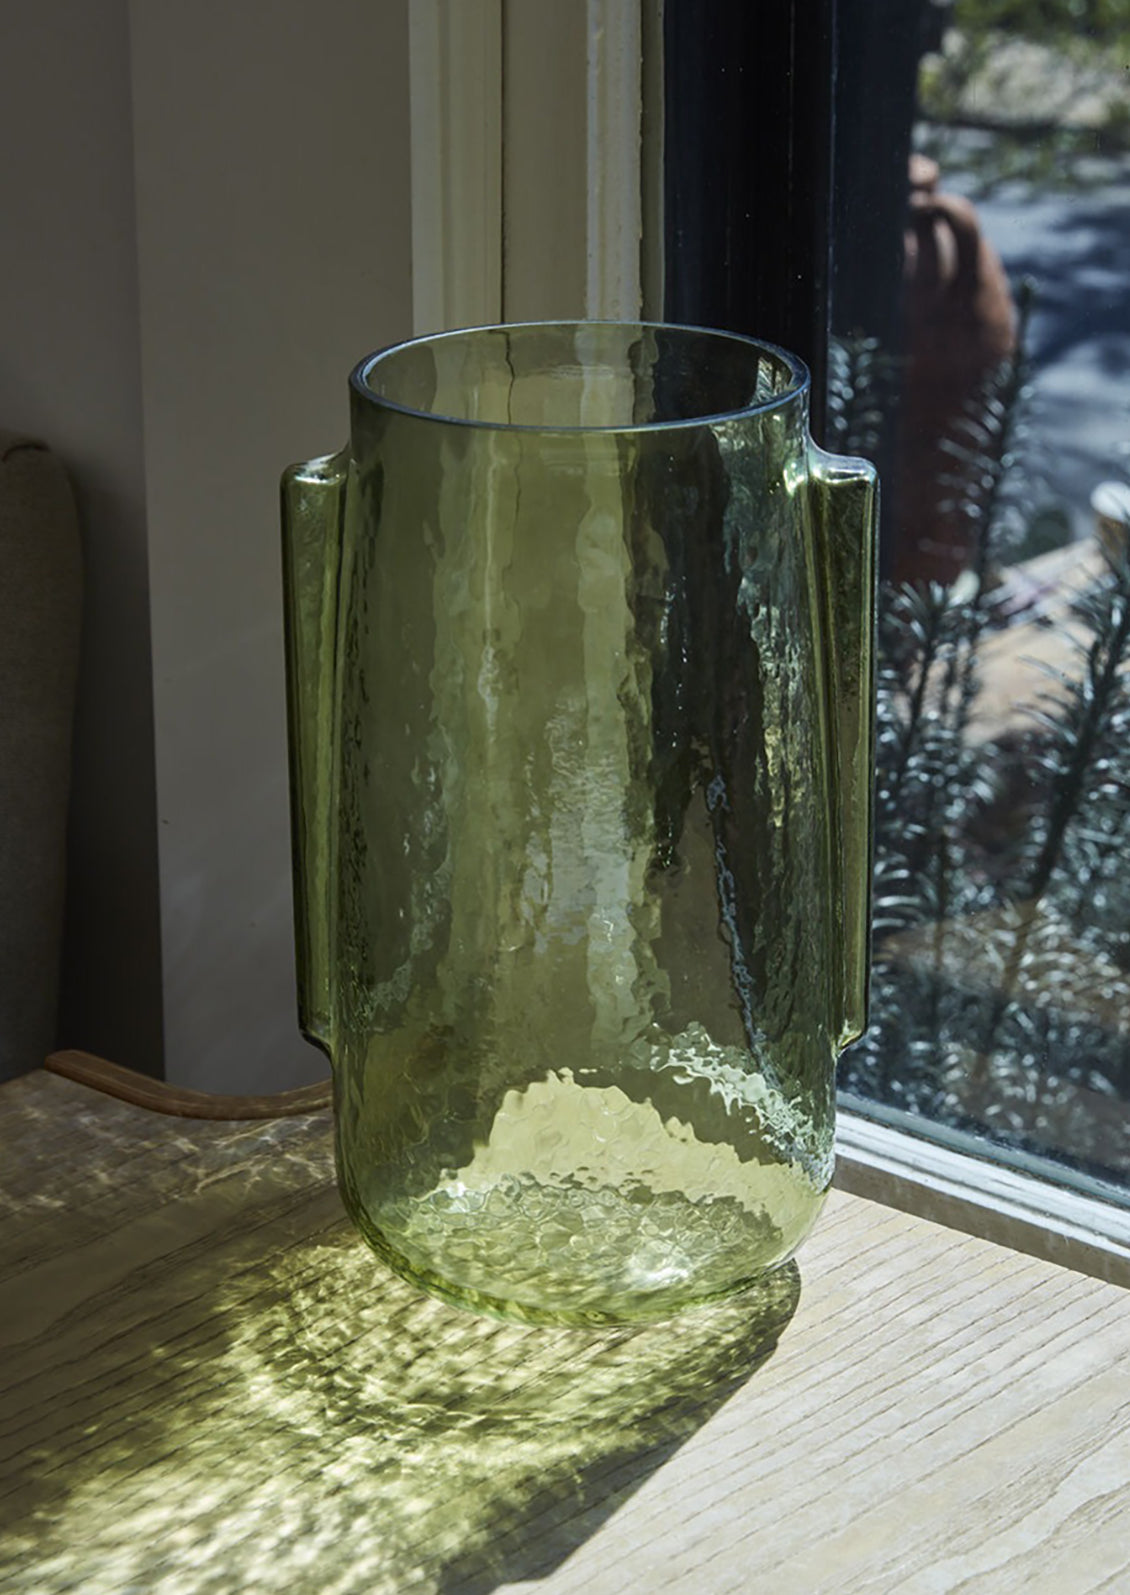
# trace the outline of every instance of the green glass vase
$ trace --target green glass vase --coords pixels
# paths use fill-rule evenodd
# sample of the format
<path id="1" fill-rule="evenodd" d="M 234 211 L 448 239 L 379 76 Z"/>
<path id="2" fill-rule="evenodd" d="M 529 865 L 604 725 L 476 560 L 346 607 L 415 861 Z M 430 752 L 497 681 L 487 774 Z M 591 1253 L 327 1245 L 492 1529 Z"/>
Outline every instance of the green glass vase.
<path id="1" fill-rule="evenodd" d="M 622 1323 L 656 1319 L 741 1289 L 787 1260 L 814 1222 L 833 1174 L 834 1060 L 865 1025 L 871 835 L 875 478 L 868 464 L 823 455 L 808 438 L 808 374 L 788 353 L 738 336 L 675 326 L 558 322 L 444 333 L 374 354 L 351 375 L 352 441 L 342 453 L 291 468 L 283 480 L 287 643 L 301 1029 L 333 1060 L 339 1182 L 350 1215 L 375 1250 L 405 1276 L 457 1303 L 538 1322 Z"/>

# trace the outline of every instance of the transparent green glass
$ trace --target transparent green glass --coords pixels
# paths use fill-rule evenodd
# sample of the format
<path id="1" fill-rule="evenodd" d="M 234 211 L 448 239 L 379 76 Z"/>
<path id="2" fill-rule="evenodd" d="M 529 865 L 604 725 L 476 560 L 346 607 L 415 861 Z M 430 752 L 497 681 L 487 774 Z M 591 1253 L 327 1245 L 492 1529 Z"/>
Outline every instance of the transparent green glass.
<path id="1" fill-rule="evenodd" d="M 871 835 L 875 481 L 870 465 L 823 455 L 808 438 L 806 371 L 788 353 L 732 335 L 672 326 L 560 322 L 447 333 L 380 352 L 352 373 L 350 447 L 288 471 L 282 482 L 301 1028 L 333 1060 L 339 1181 L 348 1210 L 369 1243 L 401 1273 L 453 1301 L 533 1321 L 611 1323 L 650 1320 L 737 1291 L 786 1261 L 813 1224 L 832 1176 L 835 1057 L 865 1026 Z"/>

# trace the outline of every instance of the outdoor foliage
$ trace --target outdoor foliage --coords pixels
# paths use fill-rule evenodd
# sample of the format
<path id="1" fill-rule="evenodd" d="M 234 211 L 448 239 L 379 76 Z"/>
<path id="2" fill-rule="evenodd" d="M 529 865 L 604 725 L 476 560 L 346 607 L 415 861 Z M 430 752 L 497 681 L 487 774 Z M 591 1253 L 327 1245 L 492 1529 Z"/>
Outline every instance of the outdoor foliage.
<path id="1" fill-rule="evenodd" d="M 1061 47 L 1069 47 L 1083 36 L 1099 44 L 1121 45 L 1130 35 L 1130 25 L 1125 0 L 956 0 L 953 9 L 953 24 L 972 38 L 979 38 L 994 32 L 1008 32 Z"/>
<path id="2" fill-rule="evenodd" d="M 957 502 L 977 532 L 972 570 L 955 586 L 887 587 L 881 594 L 873 1023 L 867 1035 L 842 1061 L 841 1086 L 848 1092 L 1036 1152 L 1047 1149 L 1099 1176 L 1124 1169 L 1130 1146 L 1130 872 L 1130 565 L 1125 555 L 1111 562 L 1072 607 L 1073 664 L 1049 674 L 1047 691 L 1017 713 L 1006 734 L 986 743 L 976 724 L 982 655 L 1009 622 L 998 575 L 1022 548 L 1029 476 L 1024 462 L 1026 371 L 1022 353 L 994 374 L 949 441 L 953 469 L 937 489 Z M 832 447 L 868 452 L 881 418 L 886 367 L 873 342 L 838 346 L 831 381 Z"/>
<path id="3" fill-rule="evenodd" d="M 967 156 L 984 192 L 1005 181 L 1034 181 L 1049 187 L 1104 181 L 1102 174 L 1074 170 L 1078 163 L 1097 156 L 1118 159 L 1130 149 L 1130 96 L 1127 92 L 1127 62 L 1130 58 L 1130 10 L 1124 0 L 957 0 L 944 8 L 945 25 L 935 41 L 939 47 L 924 58 L 918 84 L 922 143 L 926 152 L 942 158 L 954 127 L 967 131 Z M 981 144 L 976 135 L 990 130 L 994 137 Z"/>

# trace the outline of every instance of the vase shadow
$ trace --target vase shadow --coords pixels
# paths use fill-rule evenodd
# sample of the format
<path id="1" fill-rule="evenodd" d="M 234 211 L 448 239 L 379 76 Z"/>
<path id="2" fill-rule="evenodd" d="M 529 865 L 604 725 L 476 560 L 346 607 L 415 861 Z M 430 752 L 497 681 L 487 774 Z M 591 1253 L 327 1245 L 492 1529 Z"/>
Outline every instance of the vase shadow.
<path id="1" fill-rule="evenodd" d="M 400 1280 L 382 1277 L 378 1303 L 370 1303 L 376 1262 L 345 1233 L 321 1256 L 316 1272 L 278 1302 L 287 1348 L 245 1372 L 284 1420 L 314 1405 L 335 1453 L 351 1457 L 341 1478 L 355 1527 L 359 1512 L 381 1543 L 371 1547 L 367 1588 L 415 1577 L 436 1591 L 488 1592 L 500 1583 L 540 1576 L 563 1560 L 745 1381 L 770 1358 L 799 1301 L 800 1273 L 793 1262 L 737 1299 L 644 1328 L 601 1331 L 532 1327 L 480 1318 L 420 1294 Z"/>
<path id="2" fill-rule="evenodd" d="M 800 1274 L 792 1262 L 739 1298 L 636 1330 L 541 1328 L 478 1317 L 425 1295 L 387 1270 L 350 1229 L 328 1177 L 330 1144 L 276 1128 L 268 1159 L 263 1130 L 186 1130 L 184 1167 L 198 1170 L 197 1185 L 180 1192 L 173 1221 L 110 1155 L 103 1184 L 121 1187 L 123 1229 L 106 1228 L 92 1207 L 85 1270 L 46 1259 L 4 1335 L 14 1365 L 4 1428 L 23 1465 L 0 1500 L 12 1591 L 82 1588 L 86 1595 L 138 1587 L 158 1595 L 192 1589 L 351 1595 L 490 1591 L 501 1583 L 540 1577 L 567 1557 L 770 1357 L 799 1300 Z M 244 1140 L 256 1155 L 242 1166 Z"/>

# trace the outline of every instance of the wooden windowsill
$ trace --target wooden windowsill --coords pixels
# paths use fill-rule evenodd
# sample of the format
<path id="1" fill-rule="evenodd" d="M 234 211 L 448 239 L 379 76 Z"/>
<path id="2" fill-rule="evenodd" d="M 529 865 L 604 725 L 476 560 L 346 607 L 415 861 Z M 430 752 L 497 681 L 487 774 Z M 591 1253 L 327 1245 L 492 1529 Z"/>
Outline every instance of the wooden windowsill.
<path id="1" fill-rule="evenodd" d="M 333 1184 L 330 1114 L 325 1105 L 275 1118 L 172 1117 L 45 1070 L 0 1088 L 0 1348 L 0 1563 L 4 1590 L 361 1592 L 535 1590 L 541 1595 L 751 1591 L 1115 1591 L 1130 1587 L 1130 1310 L 1118 1287 L 837 1190 L 799 1260 L 758 1296 L 629 1334 L 534 1329 L 476 1318 L 423 1297 L 387 1273 L 348 1229 Z"/>

